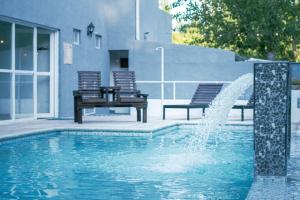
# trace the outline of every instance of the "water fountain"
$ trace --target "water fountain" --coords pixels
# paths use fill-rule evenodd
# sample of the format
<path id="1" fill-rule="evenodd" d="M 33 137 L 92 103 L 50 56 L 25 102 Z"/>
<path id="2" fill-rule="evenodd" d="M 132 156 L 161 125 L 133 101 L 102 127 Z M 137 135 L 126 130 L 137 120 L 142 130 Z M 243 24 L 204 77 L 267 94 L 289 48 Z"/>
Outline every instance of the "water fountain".
<path id="1" fill-rule="evenodd" d="M 258 176 L 285 176 L 287 172 L 287 160 L 289 156 L 290 146 L 290 140 L 291 132 L 290 128 L 291 122 L 291 107 L 290 64 L 287 62 L 275 62 L 273 63 L 259 63 L 254 65 L 254 71 L 255 75 L 254 86 L 255 107 L 254 120 L 255 160 L 255 174 Z"/>
<path id="2" fill-rule="evenodd" d="M 290 108 L 291 101 L 290 96 L 290 75 L 288 62 L 281 62 L 267 63 L 258 63 L 254 65 L 254 75 L 250 73 L 240 77 L 231 84 L 222 90 L 221 92 L 212 103 L 207 111 L 206 116 L 199 122 L 188 145 L 188 150 L 195 152 L 205 149 L 209 137 L 212 132 L 216 133 L 226 124 L 229 113 L 236 101 L 248 88 L 254 84 L 254 96 L 255 100 L 254 123 L 255 167 L 255 174 L 258 176 L 285 176 L 287 172 L 287 160 L 289 156 L 290 146 L 290 137 L 291 133 L 290 126 Z"/>
<path id="3" fill-rule="evenodd" d="M 228 117 L 229 113 L 234 105 L 236 101 L 249 87 L 253 85 L 253 75 L 254 74 L 251 73 L 243 75 L 221 91 L 220 93 L 215 99 L 207 110 L 205 117 L 200 121 L 194 132 L 194 134 L 188 146 L 189 149 L 193 151 L 197 151 L 202 149 L 206 146 L 210 133 L 215 132 L 219 130 L 226 124 Z"/>

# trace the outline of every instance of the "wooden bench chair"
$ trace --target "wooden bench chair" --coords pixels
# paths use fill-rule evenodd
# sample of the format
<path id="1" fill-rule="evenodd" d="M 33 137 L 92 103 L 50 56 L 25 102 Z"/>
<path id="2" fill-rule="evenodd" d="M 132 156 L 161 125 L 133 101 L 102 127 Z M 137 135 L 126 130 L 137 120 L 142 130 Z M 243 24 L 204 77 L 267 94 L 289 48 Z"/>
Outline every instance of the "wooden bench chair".
<path id="1" fill-rule="evenodd" d="M 73 91 L 74 101 L 74 121 L 78 123 L 82 123 L 82 114 L 83 109 L 89 108 L 102 107 L 135 107 L 137 110 L 137 121 L 141 121 L 141 110 L 143 110 L 143 122 L 146 123 L 147 121 L 147 97 L 148 95 L 140 93 L 136 88 L 134 72 L 114 72 L 115 87 L 101 87 L 101 73 L 94 71 L 78 71 L 78 91 Z M 112 99 L 109 99 L 109 94 L 112 94 Z"/>
<path id="2" fill-rule="evenodd" d="M 91 71 L 79 71 L 78 74 L 78 90 L 73 92 L 74 100 L 74 122 L 82 123 L 82 113 L 83 109 L 89 108 L 93 108 L 102 106 L 106 104 L 106 99 L 104 98 L 104 94 L 102 93 L 100 89 L 101 85 L 101 72 Z"/>
<path id="3" fill-rule="evenodd" d="M 166 113 L 166 109 L 186 109 L 187 111 L 187 120 L 190 120 L 190 109 L 201 108 L 202 108 L 202 114 L 205 115 L 205 109 L 209 107 L 210 104 L 220 92 L 223 86 L 223 84 L 215 83 L 203 83 L 205 84 L 200 83 L 197 88 L 190 103 L 191 104 L 181 105 L 164 105 L 163 108 L 163 118 L 165 121 Z"/>
<path id="4" fill-rule="evenodd" d="M 148 95 L 147 94 L 143 94 L 138 90 L 137 89 L 136 84 L 136 80 L 134 71 L 114 71 L 113 73 L 114 83 L 115 87 L 119 87 L 120 89 L 116 97 L 117 102 L 115 103 L 119 106 L 116 107 L 135 107 L 137 111 L 137 121 L 141 121 L 141 110 L 143 110 L 143 123 L 147 122 L 147 105 L 148 107 L 147 99 Z"/>

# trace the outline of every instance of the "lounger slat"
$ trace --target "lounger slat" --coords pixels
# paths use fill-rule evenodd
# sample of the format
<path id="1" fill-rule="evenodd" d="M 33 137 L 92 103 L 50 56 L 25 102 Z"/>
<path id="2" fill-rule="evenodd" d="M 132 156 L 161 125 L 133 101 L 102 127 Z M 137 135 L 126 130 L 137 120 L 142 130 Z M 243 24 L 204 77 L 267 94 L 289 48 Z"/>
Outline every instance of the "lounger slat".
<path id="1" fill-rule="evenodd" d="M 208 104 L 212 102 L 219 93 L 221 90 L 223 86 L 223 84 L 212 83 L 210 84 L 206 83 L 208 84 L 199 84 L 193 97 L 190 104 L 194 104 L 193 105 L 206 103 Z"/>

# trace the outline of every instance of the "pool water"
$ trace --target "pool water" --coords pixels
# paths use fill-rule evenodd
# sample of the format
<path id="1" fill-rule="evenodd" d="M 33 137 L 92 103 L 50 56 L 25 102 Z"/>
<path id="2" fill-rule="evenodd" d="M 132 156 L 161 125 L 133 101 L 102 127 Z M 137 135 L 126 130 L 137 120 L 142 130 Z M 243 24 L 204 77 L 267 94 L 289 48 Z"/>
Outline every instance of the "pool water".
<path id="1" fill-rule="evenodd" d="M 241 127 L 227 127 L 217 135 L 212 134 L 205 150 L 196 153 L 188 152 L 186 146 L 194 126 L 182 126 L 157 132 L 150 136 L 141 137 L 117 136 L 101 136 L 90 133 L 75 134 L 55 133 L 0 142 L 0 199 L 78 199 L 82 200 L 89 199 L 209 199 L 245 199 L 251 185 L 253 177 L 253 128 Z"/>

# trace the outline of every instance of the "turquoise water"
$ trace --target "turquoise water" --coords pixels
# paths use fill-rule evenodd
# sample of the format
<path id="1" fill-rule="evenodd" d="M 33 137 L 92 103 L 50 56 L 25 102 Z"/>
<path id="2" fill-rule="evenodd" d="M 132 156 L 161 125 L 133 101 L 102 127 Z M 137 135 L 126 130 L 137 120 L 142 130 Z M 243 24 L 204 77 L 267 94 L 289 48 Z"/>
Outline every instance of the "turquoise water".
<path id="1" fill-rule="evenodd" d="M 252 182 L 253 160 L 253 129 L 242 127 L 228 127 L 217 135 L 211 134 L 206 150 L 196 153 L 188 153 L 185 147 L 189 140 L 189 136 L 192 131 L 192 126 L 182 126 L 184 127 L 170 129 L 156 133 L 151 137 L 134 137 L 100 136 L 95 135 L 51 133 L 43 136 L 36 136 L 8 141 L 0 143 L 0 199 L 71 199 L 78 199 L 82 200 L 89 199 L 168 199 L 245 199 Z"/>

